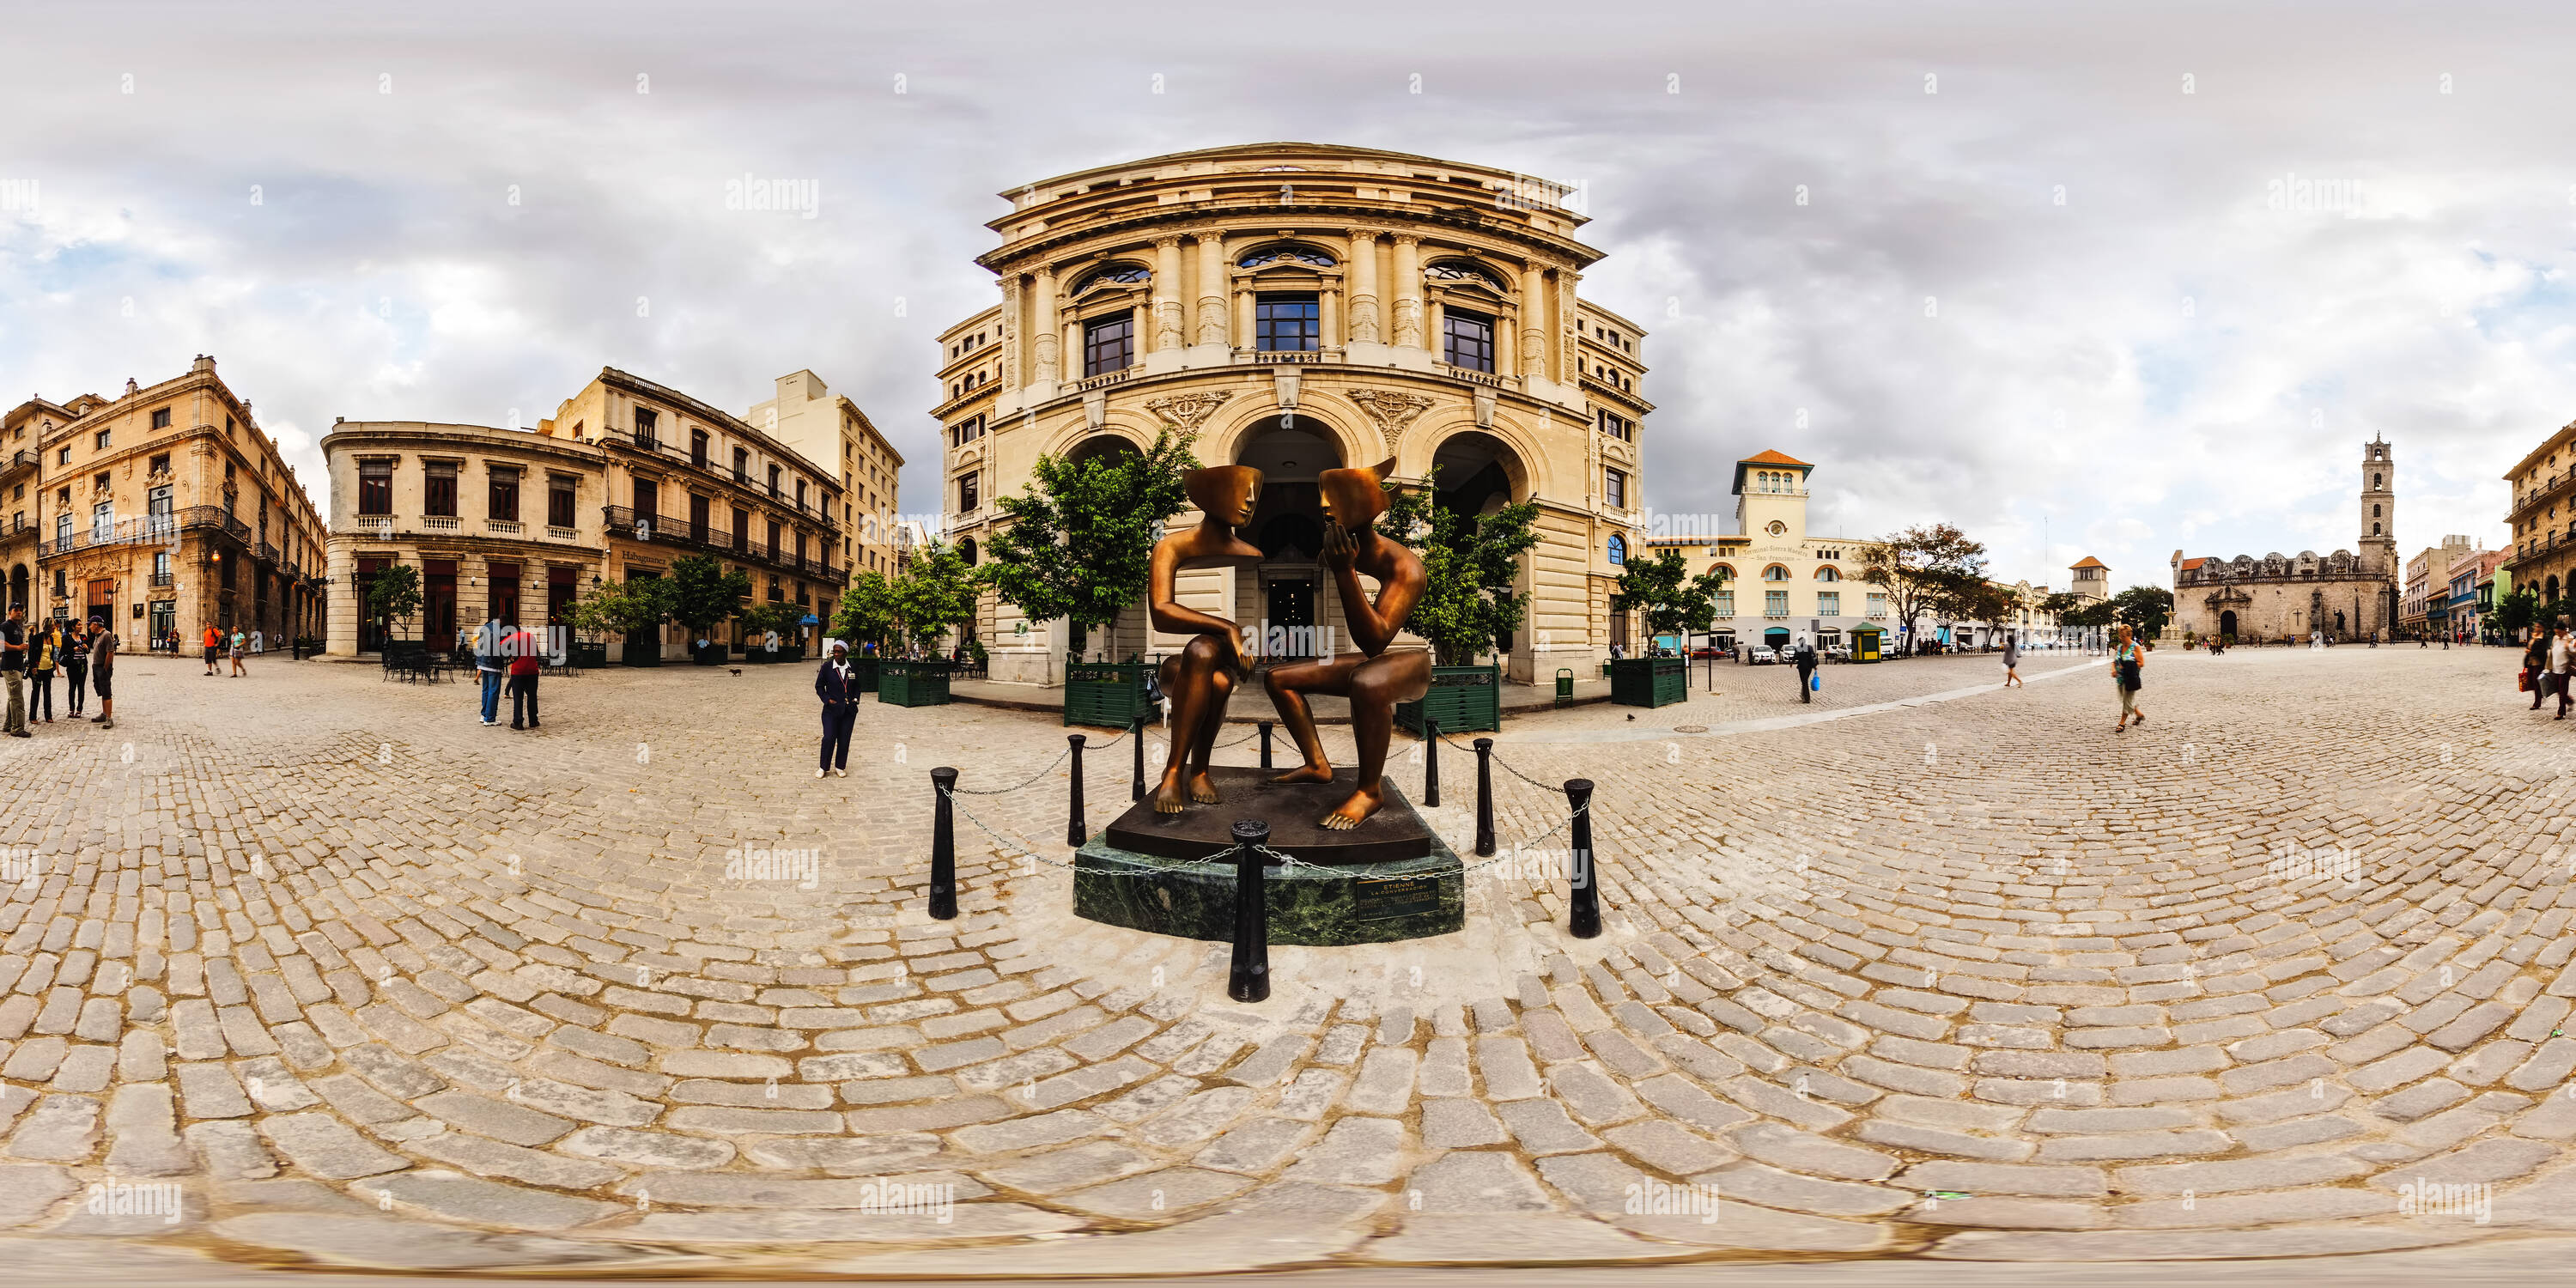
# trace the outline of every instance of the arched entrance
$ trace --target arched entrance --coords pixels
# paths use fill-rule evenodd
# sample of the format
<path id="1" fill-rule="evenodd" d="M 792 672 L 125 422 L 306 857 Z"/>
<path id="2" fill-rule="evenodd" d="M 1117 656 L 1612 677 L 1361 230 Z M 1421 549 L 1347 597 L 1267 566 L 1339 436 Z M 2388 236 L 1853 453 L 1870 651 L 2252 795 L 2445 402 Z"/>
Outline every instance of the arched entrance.
<path id="1" fill-rule="evenodd" d="M 1332 427 L 1300 415 L 1265 420 L 1238 439 L 1233 463 L 1258 468 L 1263 472 L 1263 489 L 1246 536 L 1264 552 L 1261 564 L 1236 575 L 1234 587 L 1238 621 L 1265 657 L 1296 660 L 1334 654 L 1334 627 L 1341 619 L 1341 605 L 1330 601 L 1329 584 L 1320 567 L 1324 522 L 1317 479 L 1323 470 L 1345 467 Z"/>
<path id="2" fill-rule="evenodd" d="M 2221 613 L 2219 621 L 2219 632 L 2223 640 L 2232 638 L 2237 634 L 2238 626 L 2237 614 L 2232 610 L 2226 610 Z"/>
<path id="3" fill-rule="evenodd" d="M 30 610 L 32 614 L 32 606 L 29 599 L 30 573 L 25 564 L 19 564 L 13 568 L 8 578 L 5 606 L 0 606 L 0 611 L 5 611 L 6 606 Z"/>
<path id="4" fill-rule="evenodd" d="M 1436 505 L 1443 510 L 1483 518 L 1530 496 L 1529 466 L 1507 442 L 1494 434 L 1473 430 L 1455 433 L 1437 443 L 1432 460 Z M 1539 666 L 1537 632 L 1525 620 L 1523 628 L 1495 640 L 1494 647 L 1511 679 L 1530 683 Z M 1528 561 L 1524 558 L 1511 594 L 1527 601 L 1531 592 Z M 1584 638 L 1570 641 L 1548 640 L 1545 647 L 1578 650 L 1591 646 L 1587 628 Z M 1641 648 L 1645 641 L 1628 641 L 1632 649 Z"/>

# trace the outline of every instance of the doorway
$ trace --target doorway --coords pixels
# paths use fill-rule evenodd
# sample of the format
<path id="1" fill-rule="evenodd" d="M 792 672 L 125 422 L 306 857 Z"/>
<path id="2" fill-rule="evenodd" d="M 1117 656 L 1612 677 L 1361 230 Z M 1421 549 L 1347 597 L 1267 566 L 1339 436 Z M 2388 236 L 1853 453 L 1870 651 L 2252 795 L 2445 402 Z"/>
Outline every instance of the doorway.
<path id="1" fill-rule="evenodd" d="M 2238 629 L 2238 621 L 2236 613 L 2232 610 L 2226 610 L 2221 613 L 2219 623 L 2219 632 L 2222 640 L 2231 639 L 2236 636 Z"/>
<path id="2" fill-rule="evenodd" d="M 1264 632 L 1257 646 L 1264 657 L 1272 661 L 1313 659 L 1326 655 L 1316 629 L 1315 614 L 1315 583 L 1307 579 L 1278 579 L 1266 582 Z"/>

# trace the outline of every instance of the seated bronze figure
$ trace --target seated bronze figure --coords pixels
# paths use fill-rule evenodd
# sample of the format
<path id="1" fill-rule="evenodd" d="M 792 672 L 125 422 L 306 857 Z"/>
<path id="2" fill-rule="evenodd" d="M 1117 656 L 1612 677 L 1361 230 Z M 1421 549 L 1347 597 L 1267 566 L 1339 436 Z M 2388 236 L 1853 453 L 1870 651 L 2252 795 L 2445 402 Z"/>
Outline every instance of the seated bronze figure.
<path id="1" fill-rule="evenodd" d="M 1251 520 L 1264 477 L 1257 468 L 1237 465 L 1203 468 L 1184 475 L 1185 490 L 1203 515 L 1196 528 L 1166 535 L 1153 547 L 1149 568 L 1149 617 L 1156 631 L 1197 633 L 1186 648 L 1162 661 L 1158 681 L 1170 703 L 1169 754 L 1152 800 L 1156 813 L 1179 814 L 1189 802 L 1216 803 L 1219 799 L 1207 770 L 1212 745 L 1233 687 L 1248 676 L 1252 665 L 1240 627 L 1234 622 L 1184 606 L 1177 599 L 1177 572 L 1184 567 L 1238 566 L 1259 561 L 1262 552 L 1238 535 L 1238 529 Z"/>

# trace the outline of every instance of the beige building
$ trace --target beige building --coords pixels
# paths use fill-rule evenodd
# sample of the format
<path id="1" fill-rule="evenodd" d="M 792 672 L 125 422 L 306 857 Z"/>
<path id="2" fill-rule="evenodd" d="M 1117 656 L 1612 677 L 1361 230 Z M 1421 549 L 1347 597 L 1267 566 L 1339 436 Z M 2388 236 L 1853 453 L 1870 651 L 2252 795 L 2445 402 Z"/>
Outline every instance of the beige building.
<path id="1" fill-rule="evenodd" d="M 1889 597 L 1881 588 L 1860 580 L 1864 554 L 1876 541 L 1809 533 L 1807 524 L 1808 478 L 1815 466 L 1770 449 L 1734 464 L 1735 534 L 1712 536 L 1678 535 L 1654 538 L 1645 543 L 1650 554 L 1669 548 L 1682 552 L 1693 576 L 1712 570 L 1724 572 L 1728 588 L 1718 595 L 1713 626 L 1720 642 L 1777 647 L 1792 645 L 1803 635 L 1822 648 L 1851 645 L 1853 630 L 1867 623 L 1887 632 L 1886 645 L 1895 647 L 1902 624 L 1892 619 Z M 1617 632 L 1632 648 L 1647 642 L 1629 639 L 1623 623 Z"/>
<path id="2" fill-rule="evenodd" d="M 213 357 L 200 355 L 186 374 L 144 388 L 131 379 L 116 400 L 86 394 L 62 405 L 35 398 L 11 411 L 0 431 L 1 567 L 6 569 L 9 602 L 25 605 L 32 617 L 101 617 L 135 650 L 176 634 L 192 644 L 207 626 L 251 634 L 284 648 L 291 632 L 319 636 L 324 626 L 320 583 L 326 540 L 320 515 L 250 410 L 218 377 Z"/>
<path id="3" fill-rule="evenodd" d="M 2401 634 L 2414 637 L 2438 634 L 2446 617 L 2450 575 L 2454 564 L 2477 555 L 2474 540 L 2465 534 L 2444 535 L 2439 546 L 2428 547 L 2407 562 L 2399 623 Z"/>
<path id="4" fill-rule="evenodd" d="M 2395 553 L 2395 466 L 2391 446 L 2376 438 L 2363 446 L 2358 482 L 2358 553 L 2341 549 L 2323 557 L 2307 550 L 2289 558 L 2275 551 L 2259 559 L 2242 555 L 2229 559 L 2172 554 L 2173 633 L 2247 640 L 2296 641 L 2320 632 L 2334 642 L 2384 639 L 2401 630 L 2401 567 Z"/>
<path id="5" fill-rule="evenodd" d="M 830 394 L 822 379 L 808 369 L 778 378 L 776 398 L 752 406 L 744 419 L 815 464 L 828 467 L 837 461 L 843 484 L 840 563 L 851 572 L 874 571 L 893 576 L 898 549 L 893 526 L 899 513 L 898 480 L 903 458 L 849 397 Z"/>
<path id="6" fill-rule="evenodd" d="M 996 276 L 1000 302 L 941 333 L 944 525 L 970 558 L 991 538 L 995 497 L 1019 493 L 1038 458 L 1142 450 L 1164 429 L 1194 432 L 1200 462 L 1258 465 L 1268 482 L 1248 537 L 1266 553 L 1259 567 L 1185 572 L 1181 594 L 1196 607 L 1324 646 L 1337 637 L 1343 612 L 1320 571 L 1319 471 L 1394 460 L 1397 480 L 1417 484 L 1436 467 L 1444 503 L 1476 512 L 1534 500 L 1541 543 L 1525 560 L 1519 588 L 1531 611 L 1502 653 L 1510 678 L 1524 682 L 1607 656 L 1613 536 L 1632 541 L 1642 526 L 1638 441 L 1645 415 L 1640 327 L 1577 296 L 1582 271 L 1602 255 L 1575 238 L 1586 217 L 1563 205 L 1565 190 L 1509 171 L 1362 148 L 1278 142 L 1175 154 L 1058 176 L 1002 194 L 1013 208 L 989 224 L 1002 243 L 977 261 Z M 992 647 L 994 679 L 1060 683 L 1062 658 L 1076 645 L 1061 622 L 1029 622 L 988 594 L 972 629 Z M 1140 602 L 1089 652 L 1151 653 L 1182 641 L 1149 634 Z"/>
<path id="7" fill-rule="evenodd" d="M 327 651 L 339 657 L 375 653 L 394 628 L 442 648 L 490 615 L 509 623 L 561 624 L 566 606 L 598 582 L 662 576 L 681 555 L 710 554 L 751 576 L 754 598 L 798 604 L 825 623 L 847 581 L 843 487 L 837 475 L 751 425 L 696 399 L 613 368 L 608 368 L 532 431 L 412 422 L 339 422 L 321 442 L 331 474 L 333 623 Z M 426 607 L 415 623 L 388 623 L 360 611 L 364 588 L 396 562 L 420 566 Z M 687 631 L 669 626 L 611 643 L 612 659 L 647 647 L 663 658 L 687 657 Z"/>
<path id="8" fill-rule="evenodd" d="M 2504 570 L 2509 573 L 2511 587 L 2532 589 L 2544 607 L 2576 592 L 2576 422 L 2569 423 L 2547 439 L 2506 473 L 2512 501 L 2507 518 L 2513 538 Z"/>

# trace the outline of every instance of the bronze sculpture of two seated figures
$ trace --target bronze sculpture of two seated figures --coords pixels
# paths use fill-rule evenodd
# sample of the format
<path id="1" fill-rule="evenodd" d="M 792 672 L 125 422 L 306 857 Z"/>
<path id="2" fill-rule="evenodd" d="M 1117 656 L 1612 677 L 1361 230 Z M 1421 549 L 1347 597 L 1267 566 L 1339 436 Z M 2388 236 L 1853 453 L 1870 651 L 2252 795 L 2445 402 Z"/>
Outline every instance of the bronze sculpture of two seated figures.
<path id="1" fill-rule="evenodd" d="M 1424 650 L 1387 651 L 1425 589 L 1425 569 L 1413 552 L 1376 531 L 1375 522 L 1389 505 L 1383 482 L 1394 466 L 1392 458 L 1371 468 L 1323 470 L 1318 480 L 1326 522 L 1321 555 L 1335 582 L 1354 650 L 1322 660 L 1275 664 L 1265 673 L 1267 689 L 1304 762 L 1271 780 L 1279 784 L 1330 783 L 1334 775 L 1308 706 L 1308 693 L 1347 697 L 1359 756 L 1357 788 L 1317 823 L 1331 830 L 1354 829 L 1384 806 L 1383 774 L 1397 702 L 1420 701 L 1430 684 L 1431 657 Z M 1255 512 L 1264 476 L 1255 468 L 1237 465 L 1196 469 L 1185 476 L 1186 491 L 1204 517 L 1194 529 L 1162 537 L 1151 554 L 1149 600 L 1151 625 L 1159 631 L 1195 634 L 1187 646 L 1161 663 L 1159 682 L 1170 703 L 1170 751 L 1152 800 L 1156 813 L 1179 814 L 1191 803 L 1218 803 L 1208 759 L 1232 689 L 1251 675 L 1254 664 L 1239 624 L 1179 603 L 1176 576 L 1181 569 L 1258 563 L 1263 553 L 1239 534 Z M 1363 573 L 1379 584 L 1373 601 L 1360 582 Z"/>

